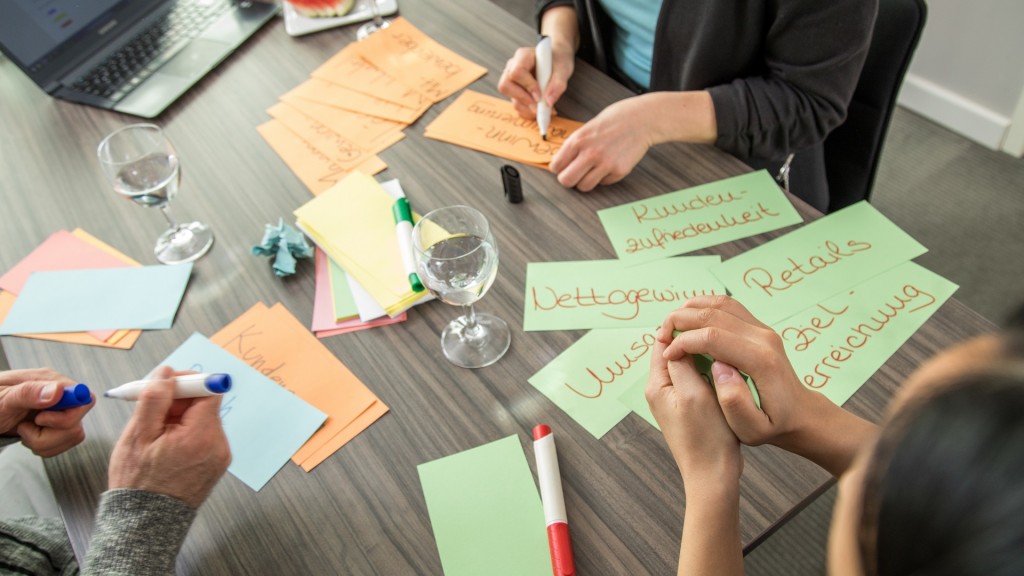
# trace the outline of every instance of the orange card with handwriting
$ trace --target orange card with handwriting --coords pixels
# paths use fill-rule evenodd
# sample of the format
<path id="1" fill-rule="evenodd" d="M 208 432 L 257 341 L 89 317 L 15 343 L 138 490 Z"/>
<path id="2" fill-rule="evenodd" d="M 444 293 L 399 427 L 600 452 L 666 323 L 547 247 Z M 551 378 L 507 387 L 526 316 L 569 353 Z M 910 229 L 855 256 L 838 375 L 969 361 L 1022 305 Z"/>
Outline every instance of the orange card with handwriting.
<path id="1" fill-rule="evenodd" d="M 404 84 L 359 55 L 357 44 L 350 44 L 312 72 L 311 76 L 359 92 L 398 104 L 411 109 L 419 109 L 430 106 L 433 102 L 423 94 Z"/>
<path id="2" fill-rule="evenodd" d="M 535 121 L 521 118 L 509 101 L 472 91 L 466 90 L 441 113 L 425 130 L 425 136 L 496 155 L 507 159 L 545 167 L 567 138 L 583 124 L 561 117 L 552 117 L 547 140 L 542 139 Z"/>
<path id="3" fill-rule="evenodd" d="M 344 170 L 351 170 L 374 156 L 353 139 L 344 134 L 335 131 L 320 121 L 304 114 L 295 108 L 285 103 L 281 102 L 266 110 L 271 116 L 297 135 L 329 156 L 339 164 Z"/>
<path id="4" fill-rule="evenodd" d="M 330 188 L 352 172 L 310 143 L 304 140 L 278 121 L 272 120 L 257 127 L 257 131 L 311 192 L 315 196 Z M 373 156 L 353 169 L 368 174 L 376 174 L 388 167 L 379 157 Z"/>
<path id="5" fill-rule="evenodd" d="M 332 83 L 319 78 L 311 78 L 286 93 L 286 96 L 293 96 L 309 100 L 406 124 L 410 124 L 420 117 L 428 108 L 430 104 L 417 108 L 411 108 L 383 99 L 350 89 L 344 86 Z"/>
<path id="6" fill-rule="evenodd" d="M 405 135 L 402 131 L 404 124 L 332 106 L 286 94 L 281 97 L 281 101 L 310 117 L 317 119 L 334 131 L 345 135 L 357 142 L 369 152 L 376 154 L 403 139 Z"/>
<path id="7" fill-rule="evenodd" d="M 363 58 L 404 84 L 425 95 L 433 102 L 439 102 L 486 74 L 486 69 L 438 43 L 411 24 L 407 19 L 400 17 L 392 20 L 388 28 L 384 29 L 353 45 L 353 49 Z"/>
<path id="8" fill-rule="evenodd" d="M 212 341 L 329 416 L 324 424 L 292 457 L 292 461 L 309 471 L 354 437 L 389 409 L 341 362 L 280 303 L 268 308 L 265 304 L 258 303 L 212 337 Z"/>

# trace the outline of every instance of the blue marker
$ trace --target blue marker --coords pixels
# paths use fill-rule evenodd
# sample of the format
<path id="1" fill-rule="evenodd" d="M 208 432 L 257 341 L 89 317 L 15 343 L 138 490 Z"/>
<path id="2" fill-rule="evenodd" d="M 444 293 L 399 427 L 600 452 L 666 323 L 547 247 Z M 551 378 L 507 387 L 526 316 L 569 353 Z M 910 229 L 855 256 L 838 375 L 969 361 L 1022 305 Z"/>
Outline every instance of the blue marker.
<path id="1" fill-rule="evenodd" d="M 50 411 L 62 411 L 81 406 L 88 405 L 92 399 L 91 393 L 87 385 L 82 383 L 79 383 L 73 386 L 64 388 L 62 398 L 54 405 L 44 409 Z"/>

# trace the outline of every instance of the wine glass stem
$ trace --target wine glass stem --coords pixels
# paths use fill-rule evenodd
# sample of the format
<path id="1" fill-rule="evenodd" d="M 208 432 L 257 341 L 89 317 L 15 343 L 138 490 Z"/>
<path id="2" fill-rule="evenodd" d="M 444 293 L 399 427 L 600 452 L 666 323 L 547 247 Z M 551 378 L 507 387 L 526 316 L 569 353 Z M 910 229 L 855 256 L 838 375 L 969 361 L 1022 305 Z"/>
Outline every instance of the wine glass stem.
<path id="1" fill-rule="evenodd" d="M 167 221 L 171 229 L 175 229 L 175 230 L 179 227 L 175 219 L 171 213 L 168 205 L 166 204 L 162 206 L 161 205 L 160 210 Z"/>
<path id="2" fill-rule="evenodd" d="M 369 0 L 369 4 L 373 19 L 373 24 L 379 28 L 383 25 L 383 20 L 379 8 L 377 4 L 377 0 Z"/>
<path id="3" fill-rule="evenodd" d="M 472 303 L 467 305 L 463 305 L 464 316 L 466 320 L 462 333 L 465 340 L 474 341 L 481 339 L 483 336 L 483 331 L 477 322 L 475 311 Z"/>

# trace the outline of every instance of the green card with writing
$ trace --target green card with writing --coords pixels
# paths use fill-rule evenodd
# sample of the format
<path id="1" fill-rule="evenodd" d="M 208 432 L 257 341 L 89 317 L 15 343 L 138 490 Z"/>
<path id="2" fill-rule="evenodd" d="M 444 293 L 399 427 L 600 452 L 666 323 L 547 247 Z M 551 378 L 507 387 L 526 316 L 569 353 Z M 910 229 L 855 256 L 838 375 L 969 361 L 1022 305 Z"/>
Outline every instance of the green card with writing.
<path id="1" fill-rule="evenodd" d="M 665 259 L 635 266 L 618 260 L 607 260 L 529 263 L 527 268 L 524 322 L 524 331 L 640 327 L 660 326 L 667 314 L 691 297 L 699 295 L 725 294 L 725 287 L 709 272 L 709 267 L 719 263 L 719 256 L 697 256 Z"/>
<path id="2" fill-rule="evenodd" d="M 543 508 L 533 476 L 518 437 L 515 435 L 418 466 L 418 471 L 445 576 L 520 576 L 526 574 L 550 574 L 551 570 Z"/>
<path id="3" fill-rule="evenodd" d="M 625 417 L 631 410 L 619 401 L 619 396 L 636 381 L 645 381 L 649 372 L 649 353 L 655 342 L 655 327 L 593 330 L 582 337 L 529 379 L 529 383 L 544 394 L 594 436 L 600 438 Z"/>
<path id="4" fill-rule="evenodd" d="M 745 305 L 758 319 L 767 324 L 773 324 L 862 282 L 924 253 L 928 250 L 866 202 L 860 202 L 820 219 L 712 268 L 713 274 L 726 285 L 732 295 Z"/>
<path id="5" fill-rule="evenodd" d="M 772 326 L 783 338 L 787 354 L 801 381 L 808 387 L 820 391 L 839 406 L 845 403 L 931 316 L 958 289 L 956 284 L 912 262 L 906 262 Z"/>
<path id="6" fill-rule="evenodd" d="M 619 397 L 619 401 L 633 412 L 645 420 L 652 426 L 659 430 L 660 428 L 651 411 L 648 403 L 646 399 L 646 388 L 648 380 L 648 370 L 643 376 L 628 384 L 624 389 Z"/>
<path id="7" fill-rule="evenodd" d="M 649 261 L 685 253 L 796 224 L 803 220 L 767 171 L 762 170 L 645 199 L 602 210 L 597 213 L 619 259 L 635 262 Z"/>

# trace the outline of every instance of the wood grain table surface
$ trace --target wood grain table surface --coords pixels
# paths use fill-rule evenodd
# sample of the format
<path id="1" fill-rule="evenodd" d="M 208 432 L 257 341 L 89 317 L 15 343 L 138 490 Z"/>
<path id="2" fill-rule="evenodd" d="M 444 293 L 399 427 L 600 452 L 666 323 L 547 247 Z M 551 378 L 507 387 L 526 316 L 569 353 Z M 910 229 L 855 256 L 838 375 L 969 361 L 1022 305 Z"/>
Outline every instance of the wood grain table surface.
<path id="1" fill-rule="evenodd" d="M 499 170 L 506 160 L 422 137 L 424 128 L 447 105 L 445 100 L 406 130 L 407 138 L 380 154 L 390 167 L 378 179 L 399 178 L 418 211 L 459 203 L 478 207 L 490 220 L 502 255 L 497 280 L 477 309 L 502 316 L 514 330 L 511 349 L 497 365 L 471 371 L 450 365 L 440 352 L 439 333 L 458 311 L 437 301 L 415 308 L 405 323 L 326 339 L 321 341 L 392 409 L 387 414 L 309 474 L 289 462 L 258 494 L 227 474 L 199 513 L 177 562 L 181 574 L 441 574 L 441 566 L 415 466 L 513 434 L 519 437 L 534 467 L 529 432 L 537 422 L 547 422 L 558 432 L 558 449 L 579 574 L 664 574 L 674 571 L 685 505 L 678 473 L 659 432 L 632 414 L 598 441 L 526 381 L 585 332 L 522 332 L 525 275 L 527 262 L 615 258 L 596 210 L 749 171 L 741 162 L 707 145 L 656 146 L 625 181 L 587 195 L 564 189 L 547 171 L 519 165 L 526 201 L 515 206 L 504 201 Z M 213 226 L 217 241 L 209 254 L 199 260 L 172 329 L 144 333 L 132 351 L 123 351 L 7 337 L 1 341 L 12 367 L 50 366 L 100 391 L 148 372 L 195 331 L 210 336 L 257 302 L 282 303 L 304 323 L 311 317 L 314 284 L 313 261 L 300 262 L 296 276 L 276 279 L 266 259 L 251 256 L 248 249 L 262 238 L 264 225 L 285 217 L 312 196 L 255 131 L 278 96 L 304 81 L 313 69 L 354 39 L 354 25 L 293 39 L 276 19 L 157 119 L 177 148 L 183 169 L 181 191 L 171 208 L 180 219 L 198 218 Z M 0 58 L 0 269 L 6 270 L 56 230 L 81 227 L 145 264 L 156 264 L 151 247 L 165 223 L 159 213 L 116 198 L 96 164 L 95 148 L 105 133 L 138 119 L 51 99 L 38 89 L 10 62 Z M 434 39 L 490 70 L 471 89 L 494 95 L 501 70 L 515 48 L 534 44 L 536 32 L 486 0 L 409 0 L 401 4 L 401 14 Z M 95 506 L 105 486 L 107 458 L 132 410 L 129 403 L 100 401 L 85 419 L 87 441 L 46 464 L 78 557 L 88 548 Z M 746 449 L 740 508 L 742 540 L 749 548 L 831 483 L 829 475 L 808 462 L 770 447 Z M 952 299 L 849 401 L 847 408 L 876 422 L 903 377 L 934 351 L 991 327 L 986 320 Z M 569 91 L 557 107 L 564 116 L 584 121 L 629 92 L 585 64 L 579 63 Z M 730 258 L 789 230 L 781 230 L 698 252 Z M 821 216 L 801 202 L 793 201 L 808 220 Z"/>

